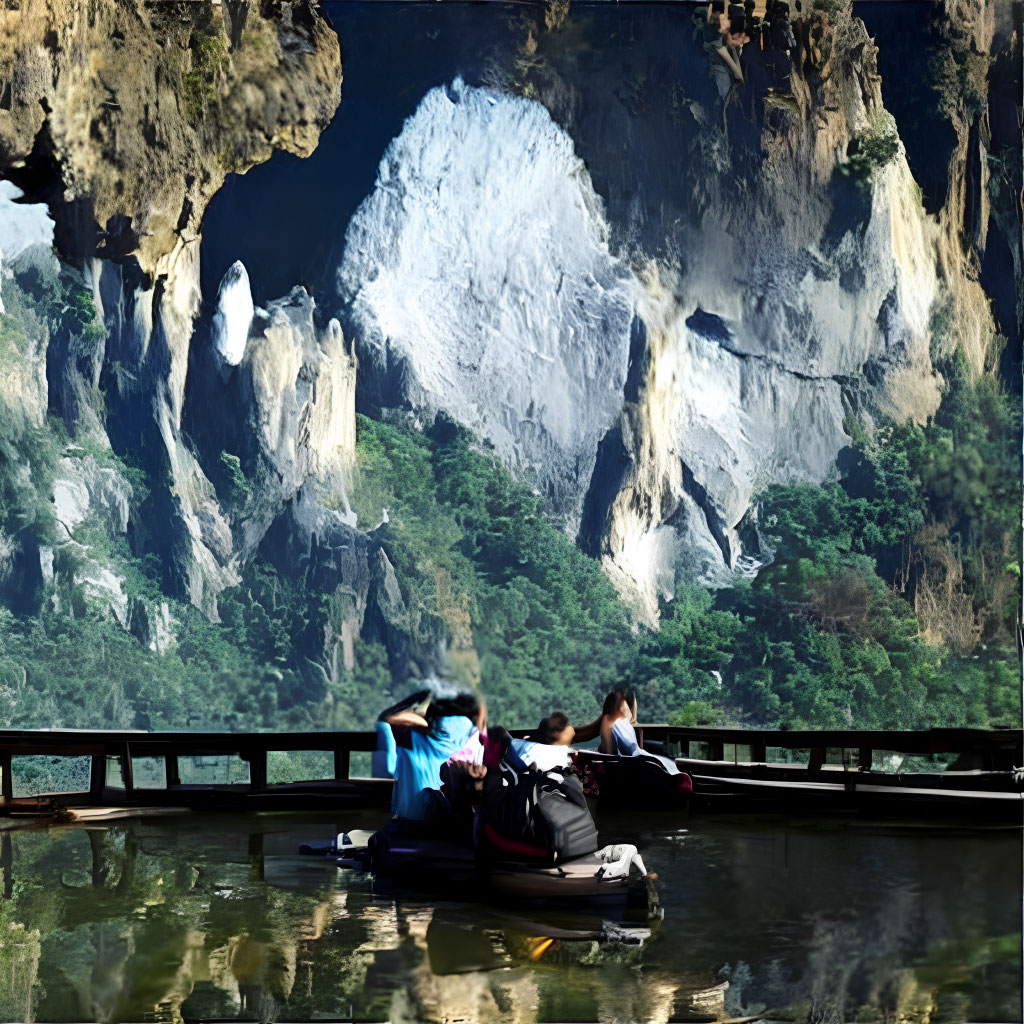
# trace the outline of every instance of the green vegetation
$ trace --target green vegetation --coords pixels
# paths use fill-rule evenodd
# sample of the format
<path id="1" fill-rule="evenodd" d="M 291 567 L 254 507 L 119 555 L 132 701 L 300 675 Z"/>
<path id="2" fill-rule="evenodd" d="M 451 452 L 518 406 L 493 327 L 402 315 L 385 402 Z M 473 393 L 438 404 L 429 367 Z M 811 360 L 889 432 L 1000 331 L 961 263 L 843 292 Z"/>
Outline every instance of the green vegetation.
<path id="1" fill-rule="evenodd" d="M 938 51 L 930 60 L 932 86 L 938 94 L 938 106 L 941 113 L 950 118 L 966 117 L 968 121 L 972 121 L 983 114 L 987 108 L 988 85 L 987 81 L 989 66 L 991 59 L 988 55 L 972 52 L 968 40 L 957 40 Z"/>
<path id="2" fill-rule="evenodd" d="M 407 591 L 414 621 L 441 619 L 464 669 L 464 681 L 472 681 L 478 662 L 480 679 L 494 715 L 518 723 L 532 723 L 554 698 L 573 715 L 592 715 L 595 704 L 628 668 L 636 645 L 624 608 L 596 561 L 585 556 L 544 516 L 540 499 L 512 478 L 488 449 L 475 444 L 467 432 L 441 417 L 423 434 L 359 417 L 359 473 L 352 506 L 368 527 L 375 524 L 386 506 L 389 516 L 384 547 Z"/>
<path id="3" fill-rule="evenodd" d="M 192 32 L 189 44 L 191 67 L 182 74 L 184 112 L 188 121 L 195 126 L 202 122 L 217 99 L 218 87 L 228 62 L 228 56 L 224 38 L 220 33 L 209 35 L 198 30 Z"/>
<path id="4" fill-rule="evenodd" d="M 94 347 L 104 340 L 105 332 L 90 292 L 75 273 L 44 261 L 34 261 L 17 269 L 13 288 L 5 288 L 4 295 L 9 314 L 21 319 L 25 329 L 31 331 L 39 321 L 46 321 L 52 336 L 70 335 L 76 337 L 84 347 Z"/>
<path id="5" fill-rule="evenodd" d="M 891 116 L 883 111 L 873 124 L 853 140 L 856 145 L 846 161 L 839 165 L 839 172 L 865 189 L 870 189 L 877 171 L 892 162 L 900 151 L 900 142 L 895 123 Z"/>
<path id="6" fill-rule="evenodd" d="M 625 680 L 637 688 L 645 718 L 685 723 L 894 726 L 1011 723 L 1019 706 L 1018 665 L 1013 641 L 1020 591 L 1018 409 L 991 375 L 976 375 L 952 346 L 952 308 L 939 301 L 932 314 L 933 358 L 947 385 L 940 409 L 927 426 L 884 424 L 869 435 L 848 416 L 851 445 L 838 459 L 838 482 L 768 487 L 758 498 L 756 527 L 775 556 L 756 578 L 720 591 L 684 586 L 664 609 L 659 631 L 636 628 L 597 561 L 581 553 L 544 511 L 541 499 L 500 465 L 493 451 L 442 416 L 424 430 L 358 417 L 357 467 L 347 499 L 363 530 L 373 530 L 396 574 L 403 639 L 392 643 L 372 624 L 349 651 L 351 667 L 326 671 L 325 644 L 353 616 L 353 594 L 316 592 L 258 556 L 244 568 L 240 585 L 219 595 L 219 624 L 165 595 L 166 567 L 91 516 L 74 527 L 74 544 L 62 544 L 50 497 L 60 458 L 94 459 L 131 483 L 134 522 L 144 522 L 152 483 L 142 464 L 128 464 L 90 433 L 71 436 L 60 418 L 32 419 L 0 406 L 0 587 L 7 605 L 0 619 L 0 720 L 11 725 L 121 726 L 246 729 L 362 727 L 411 683 L 407 667 L 419 652 L 445 649 L 453 680 L 486 693 L 493 720 L 525 726 L 556 706 L 578 719 L 594 716 L 604 693 Z M 0 319 L 9 354 L 21 354 L 47 325 L 70 345 L 85 346 L 98 326 L 91 299 L 74 277 L 41 263 L 22 268 L 3 287 L 9 313 Z M 87 562 L 112 570 L 130 603 L 142 601 L 151 616 L 167 602 L 176 640 L 163 654 L 149 650 L 108 615 L 80 579 Z M 253 494 L 238 456 L 223 450 L 211 471 L 220 497 L 238 508 Z M 55 547 L 50 598 L 30 580 L 40 544 Z"/>
<path id="7" fill-rule="evenodd" d="M 224 496 L 233 503 L 242 503 L 252 495 L 252 488 L 242 469 L 239 457 L 222 450 L 219 457 L 219 463 L 217 467 L 219 480 L 215 482 L 218 486 L 218 490 L 225 492 Z"/>
<path id="8" fill-rule="evenodd" d="M 1021 491 L 1016 440 L 1020 435 L 1020 409 L 988 375 L 972 382 L 960 358 L 945 366 L 949 388 L 938 414 L 929 426 L 884 427 L 841 456 L 842 483 L 768 488 L 759 501 L 759 526 L 775 549 L 775 561 L 752 582 L 714 595 L 693 587 L 678 596 L 658 633 L 643 637 L 636 673 L 637 687 L 653 718 L 675 714 L 680 724 L 719 721 L 824 726 L 920 727 L 955 724 L 1012 726 L 1019 717 L 1019 665 L 1012 639 L 1020 596 L 1018 517 Z"/>
<path id="9" fill-rule="evenodd" d="M 840 483 L 769 488 L 758 501 L 759 527 L 776 559 L 753 580 L 719 592 L 685 586 L 666 607 L 659 632 L 634 631 L 608 579 L 543 514 L 540 499 L 512 478 L 490 451 L 443 417 L 424 432 L 359 417 L 358 468 L 350 502 L 365 529 L 389 517 L 377 531 L 403 591 L 414 643 L 446 642 L 454 674 L 464 683 L 480 682 L 495 720 L 523 726 L 557 705 L 578 719 L 594 715 L 603 694 L 625 679 L 636 687 L 645 717 L 689 724 L 777 724 L 843 727 L 1011 724 L 1019 702 L 1017 663 L 1011 639 L 1019 587 L 1019 546 L 1014 528 L 1019 488 L 1013 445 L 1020 414 L 989 377 L 972 382 L 953 360 L 948 395 L 929 426 L 887 426 L 859 439 L 840 459 Z M 221 624 L 211 624 L 193 609 L 174 604 L 178 645 L 162 656 L 146 650 L 115 624 L 83 613 L 73 618 L 44 609 L 30 618 L 5 614 L 0 626 L 0 701 L 11 724 L 248 728 L 365 727 L 395 690 L 387 650 L 379 641 L 358 640 L 354 667 L 332 680 L 308 661 L 322 646 L 325 624 L 341 620 L 338 596 L 314 594 L 258 558 L 246 568 L 242 585 L 220 596 Z M 86 521 L 78 538 L 118 566 L 129 592 L 157 601 L 154 566 L 133 559 L 123 538 L 108 539 Z"/>

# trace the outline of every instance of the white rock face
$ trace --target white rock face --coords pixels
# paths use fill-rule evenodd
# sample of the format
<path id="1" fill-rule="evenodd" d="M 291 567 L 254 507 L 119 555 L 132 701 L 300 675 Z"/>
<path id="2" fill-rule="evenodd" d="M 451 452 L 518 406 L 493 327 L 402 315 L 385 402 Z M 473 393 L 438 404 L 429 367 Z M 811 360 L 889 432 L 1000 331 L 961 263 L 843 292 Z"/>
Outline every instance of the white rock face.
<path id="1" fill-rule="evenodd" d="M 659 597 L 671 597 L 684 579 L 720 584 L 758 570 L 737 530 L 756 493 L 770 483 L 822 482 L 836 476 L 835 458 L 847 443 L 843 387 L 854 387 L 862 416 L 922 420 L 936 410 L 941 392 L 929 356 L 929 314 L 938 292 L 936 223 L 923 212 L 903 154 L 877 175 L 868 220 L 839 238 L 828 234 L 835 153 L 881 104 L 858 87 L 848 89 L 853 106 L 812 153 L 797 152 L 781 132 L 765 174 L 773 177 L 762 196 L 734 197 L 686 228 L 692 242 L 677 266 L 652 264 L 639 276 L 610 252 L 603 208 L 569 138 L 538 103 L 467 87 L 460 81 L 429 92 L 383 156 L 375 190 L 352 218 L 337 280 L 361 344 L 415 410 L 442 410 L 489 441 L 521 478 L 532 478 L 574 534 L 603 438 L 621 436 L 620 477 L 595 499 L 603 518 L 594 537 L 607 571 L 646 620 L 657 621 Z M 632 332 L 642 363 L 627 386 Z M 804 161 L 815 173 L 798 189 Z"/>
<path id="2" fill-rule="evenodd" d="M 236 261 L 227 270 L 219 286 L 217 308 L 213 318 L 212 335 L 214 346 L 224 364 L 235 367 L 240 363 L 244 355 L 250 327 L 254 314 L 254 307 L 248 275 L 241 261 Z"/>
<path id="3" fill-rule="evenodd" d="M 70 534 L 91 514 L 96 515 L 109 534 L 124 534 L 127 529 L 132 488 L 114 468 L 100 466 L 93 455 L 82 453 L 71 457 L 65 456 L 59 460 L 53 491 L 54 511 L 59 524 Z"/>
<path id="4" fill-rule="evenodd" d="M 627 367 L 635 285 L 626 268 L 610 254 L 602 206 L 571 140 L 538 103 L 468 87 L 458 78 L 450 87 L 431 90 L 383 156 L 375 189 L 350 222 L 338 281 L 361 342 L 382 364 L 403 360 L 408 366 L 408 396 L 416 407 L 444 411 L 494 443 L 499 453 L 525 476 L 532 476 L 573 522 L 593 466 L 597 445 L 619 411 Z"/>
<path id="5" fill-rule="evenodd" d="M 52 246 L 54 225 L 45 203 L 33 204 L 24 204 L 16 202 L 24 193 L 9 181 L 0 179 L 0 248 L 8 262 L 29 246 L 41 244 L 48 248 Z"/>
<path id="6" fill-rule="evenodd" d="M 835 473 L 835 456 L 850 441 L 843 428 L 844 411 L 840 386 L 834 379 L 797 375 L 767 357 L 739 354 L 731 349 L 732 335 L 717 335 L 727 321 L 699 321 L 679 302 L 678 283 L 651 266 L 638 309 L 647 330 L 648 375 L 638 402 L 624 413 L 623 434 L 632 457 L 631 468 L 611 506 L 603 557 L 606 570 L 625 595 L 639 596 L 638 609 L 647 621 L 657 621 L 659 597 L 672 597 L 683 579 L 718 585 L 749 570 L 736 529 L 757 490 L 771 482 L 821 482 Z"/>

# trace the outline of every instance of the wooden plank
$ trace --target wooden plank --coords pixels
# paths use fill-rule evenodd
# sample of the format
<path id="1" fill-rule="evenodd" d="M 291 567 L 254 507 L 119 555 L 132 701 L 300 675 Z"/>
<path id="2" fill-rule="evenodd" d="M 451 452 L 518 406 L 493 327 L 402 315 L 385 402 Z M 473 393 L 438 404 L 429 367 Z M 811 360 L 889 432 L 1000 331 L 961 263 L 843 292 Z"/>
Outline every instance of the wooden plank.
<path id="1" fill-rule="evenodd" d="M 131 749 L 129 743 L 126 742 L 122 744 L 120 755 L 121 759 L 122 779 L 126 797 L 130 802 L 134 797 L 134 792 L 133 769 L 131 759 Z"/>
<path id="2" fill-rule="evenodd" d="M 250 790 L 255 793 L 261 792 L 267 787 L 267 753 L 265 749 L 247 751 L 246 758 L 249 764 L 250 782 Z"/>

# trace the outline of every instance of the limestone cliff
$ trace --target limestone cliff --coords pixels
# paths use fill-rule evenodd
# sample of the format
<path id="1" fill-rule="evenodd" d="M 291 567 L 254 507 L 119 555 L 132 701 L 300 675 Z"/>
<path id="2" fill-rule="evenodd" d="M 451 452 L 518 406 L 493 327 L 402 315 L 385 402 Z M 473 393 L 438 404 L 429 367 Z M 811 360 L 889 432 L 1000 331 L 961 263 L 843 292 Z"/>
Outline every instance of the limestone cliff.
<path id="1" fill-rule="evenodd" d="M 72 352 L 50 360 L 51 403 L 73 430 L 86 429 L 106 444 L 108 429 L 119 452 L 146 451 L 154 469 L 159 468 L 164 522 L 148 527 L 158 553 L 166 556 L 172 588 L 216 618 L 216 593 L 237 579 L 231 531 L 213 488 L 180 432 L 192 328 L 200 307 L 198 260 L 201 221 L 206 205 L 229 172 L 242 172 L 281 149 L 308 156 L 340 101 L 340 43 L 314 2 L 249 4 L 129 4 L 67 0 L 27 0 L 18 11 L 0 11 L 0 169 L 33 200 L 46 202 L 55 221 L 55 246 L 63 259 L 82 266 L 107 336 L 84 365 Z M 105 390 L 102 428 L 96 406 L 99 387 Z"/>
<path id="2" fill-rule="evenodd" d="M 136 257 L 143 273 L 154 279 L 171 270 L 175 248 L 198 238 L 203 211 L 229 171 L 240 172 L 268 158 L 276 148 L 308 156 L 339 103 L 341 79 L 339 44 L 315 3 L 263 3 L 257 11 L 246 4 L 175 3 L 126 4 L 108 0 L 27 0 L 0 13 L 0 167 L 33 198 L 46 198 L 57 220 L 57 247 L 68 256 Z"/>
<path id="3" fill-rule="evenodd" d="M 589 85 L 570 45 L 548 32 L 528 50 L 539 71 L 524 99 L 456 83 L 430 92 L 383 157 L 375 189 L 351 221 L 338 277 L 340 305 L 374 378 L 371 403 L 445 411 L 493 442 L 505 460 L 539 488 L 585 549 L 601 557 L 623 593 L 649 622 L 656 622 L 658 601 L 687 579 L 716 584 L 755 570 L 768 555 L 744 523 L 754 495 L 770 482 L 824 481 L 836 475 L 836 456 L 849 442 L 846 419 L 855 415 L 867 429 L 882 418 L 924 421 L 939 404 L 943 379 L 932 366 L 931 321 L 936 304 L 956 302 L 958 331 L 946 339 L 982 366 L 993 335 L 992 321 L 963 239 L 948 228 L 953 214 L 927 215 L 882 98 L 874 45 L 860 20 L 841 8 L 823 35 L 821 70 L 807 79 L 793 74 L 786 92 L 757 81 L 725 111 L 703 92 L 698 74 L 684 75 L 681 94 L 644 95 L 643 118 L 629 96 L 588 106 L 580 94 Z M 638 209 L 652 173 L 630 190 L 619 185 L 645 159 L 678 168 L 680 180 L 663 183 L 658 229 Z M 880 139 L 890 148 L 888 157 L 868 167 L 852 159 Z M 632 140 L 621 155 L 606 140 L 619 129 Z"/>

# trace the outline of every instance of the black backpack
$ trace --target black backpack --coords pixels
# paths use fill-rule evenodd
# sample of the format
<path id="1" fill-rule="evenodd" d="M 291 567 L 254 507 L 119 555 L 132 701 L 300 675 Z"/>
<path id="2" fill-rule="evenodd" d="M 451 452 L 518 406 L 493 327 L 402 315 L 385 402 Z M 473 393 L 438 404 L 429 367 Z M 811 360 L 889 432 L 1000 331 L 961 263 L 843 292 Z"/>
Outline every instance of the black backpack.
<path id="1" fill-rule="evenodd" d="M 480 811 L 482 827 L 481 846 L 485 852 L 525 859 L 547 860 L 553 862 L 569 860 L 595 852 L 598 847 L 598 835 L 579 779 L 574 776 L 534 771 L 519 773 L 504 765 L 487 775 Z"/>

